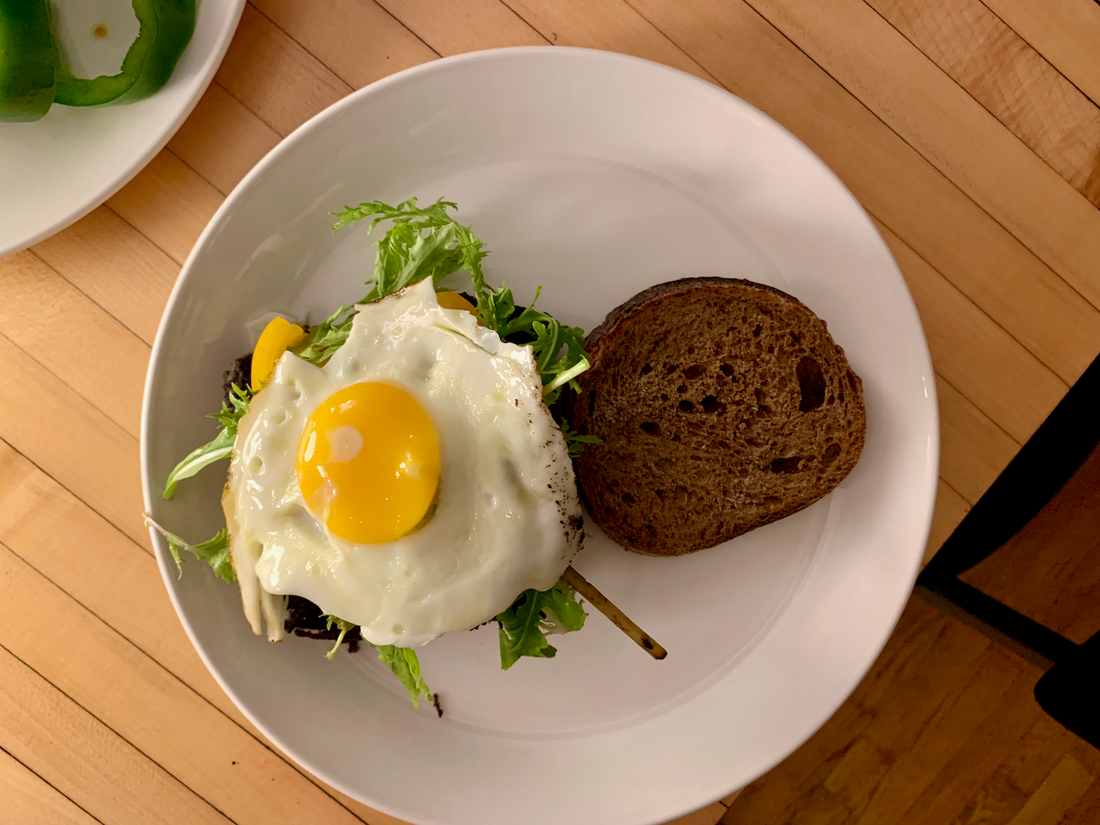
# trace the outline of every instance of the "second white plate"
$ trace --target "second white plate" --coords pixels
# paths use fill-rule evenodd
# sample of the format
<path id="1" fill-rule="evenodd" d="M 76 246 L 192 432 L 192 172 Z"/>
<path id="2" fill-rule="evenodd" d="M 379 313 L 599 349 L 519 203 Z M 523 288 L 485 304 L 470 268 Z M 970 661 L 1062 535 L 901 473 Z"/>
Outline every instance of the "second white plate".
<path id="1" fill-rule="evenodd" d="M 0 123 L 0 258 L 27 247 L 63 229 L 104 202 L 134 176 L 159 152 L 187 117 L 211 81 L 236 28 L 246 0 L 199 0 L 195 31 L 169 82 L 150 98 L 127 105 L 96 108 L 76 108 L 54 104 L 44 118 L 34 123 Z M 96 8 L 101 6 L 105 20 L 112 20 L 126 0 L 64 0 L 62 12 L 71 17 L 70 24 L 92 27 Z M 97 64 L 97 59 L 120 64 L 127 44 L 121 43 L 115 54 L 93 55 L 90 61 L 91 74 L 113 70 Z M 137 32 L 119 32 L 123 40 Z M 75 36 L 66 30 L 62 41 Z M 136 19 L 128 21 L 136 29 Z"/>

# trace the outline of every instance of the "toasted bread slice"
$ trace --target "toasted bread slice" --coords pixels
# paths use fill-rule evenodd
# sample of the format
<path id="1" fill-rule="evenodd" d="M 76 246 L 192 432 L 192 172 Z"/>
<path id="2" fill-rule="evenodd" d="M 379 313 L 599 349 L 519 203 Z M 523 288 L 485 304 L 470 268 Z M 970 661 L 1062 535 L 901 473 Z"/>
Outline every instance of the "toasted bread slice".
<path id="1" fill-rule="evenodd" d="M 586 340 L 593 367 L 580 378 L 581 392 L 572 398 L 571 423 L 579 433 L 598 436 L 603 444 L 586 448 L 576 461 L 579 489 L 592 518 L 618 544 L 639 553 L 668 557 L 708 548 L 803 509 L 832 491 L 855 466 L 864 443 L 866 421 L 861 382 L 828 332 L 825 323 L 798 300 L 779 290 L 748 281 L 718 278 L 689 278 L 650 287 L 610 313 Z"/>

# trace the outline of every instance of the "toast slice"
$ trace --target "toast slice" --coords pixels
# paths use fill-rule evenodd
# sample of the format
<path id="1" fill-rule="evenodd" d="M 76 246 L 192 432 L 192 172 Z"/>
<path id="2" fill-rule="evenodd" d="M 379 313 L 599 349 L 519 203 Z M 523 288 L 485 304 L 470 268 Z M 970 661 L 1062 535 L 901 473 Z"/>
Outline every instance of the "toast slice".
<path id="1" fill-rule="evenodd" d="M 598 436 L 604 444 L 586 448 L 576 460 L 578 486 L 592 518 L 616 542 L 634 552 L 662 556 L 680 555 L 710 547 L 801 510 L 831 492 L 855 466 L 864 444 L 866 421 L 861 382 L 819 318 L 801 302 L 779 290 L 742 279 L 688 278 L 650 287 L 611 312 L 585 341 L 593 367 L 580 377 L 581 392 L 571 398 L 571 424 L 579 433 Z"/>

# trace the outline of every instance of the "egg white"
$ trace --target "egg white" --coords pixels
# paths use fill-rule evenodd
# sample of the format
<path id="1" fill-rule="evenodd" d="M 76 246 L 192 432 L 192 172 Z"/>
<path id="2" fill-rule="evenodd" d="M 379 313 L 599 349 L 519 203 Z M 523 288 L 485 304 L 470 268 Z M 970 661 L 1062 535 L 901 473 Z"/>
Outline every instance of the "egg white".
<path id="1" fill-rule="evenodd" d="M 429 280 L 380 301 L 360 306 L 347 341 L 322 369 L 286 353 L 240 422 L 223 503 L 246 614 L 257 633 L 262 612 L 270 635 L 280 617 L 272 596 L 297 595 L 311 600 L 325 612 L 360 626 L 363 637 L 374 645 L 419 646 L 444 633 L 472 628 L 504 611 L 522 590 L 551 588 L 581 546 L 580 503 L 564 439 L 542 400 L 542 385 L 530 348 L 505 343 L 467 312 L 440 308 Z M 407 390 L 430 416 L 440 442 L 441 474 L 435 511 L 420 529 L 388 544 L 360 545 L 332 535 L 308 510 L 298 486 L 296 452 L 306 419 L 326 398 L 347 385 L 369 381 L 387 381 Z"/>

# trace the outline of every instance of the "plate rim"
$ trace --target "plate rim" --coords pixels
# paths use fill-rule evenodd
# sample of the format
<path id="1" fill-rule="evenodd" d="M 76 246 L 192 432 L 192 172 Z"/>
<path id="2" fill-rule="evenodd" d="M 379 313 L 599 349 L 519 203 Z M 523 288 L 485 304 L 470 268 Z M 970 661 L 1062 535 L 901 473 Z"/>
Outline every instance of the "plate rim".
<path id="1" fill-rule="evenodd" d="M 848 199 L 864 217 L 882 253 L 889 262 L 918 329 L 921 360 L 928 378 L 935 376 L 927 339 L 914 299 L 890 249 L 865 208 L 828 164 L 787 128 L 734 93 L 683 70 L 637 56 L 604 50 L 580 47 L 539 45 L 492 48 L 438 58 L 391 74 L 354 91 L 312 116 L 280 141 L 238 183 L 215 212 L 191 249 L 166 303 L 150 355 L 144 388 L 140 440 L 141 479 L 146 513 L 159 498 L 151 483 L 149 463 L 149 411 L 165 326 L 195 265 L 196 251 L 204 248 L 233 212 L 239 199 L 280 155 L 330 118 L 374 95 L 424 74 L 445 72 L 455 65 L 533 55 L 555 59 L 589 59 L 636 64 L 669 73 L 705 89 L 724 105 L 732 105 L 782 133 L 836 184 L 839 194 Z M 176 571 L 162 538 L 153 527 L 148 528 L 163 581 L 177 615 L 198 655 L 214 678 L 238 708 L 295 766 L 312 774 L 339 791 L 383 813 L 420 825 L 449 825 L 446 821 L 426 818 L 365 797 L 360 792 L 320 770 L 261 723 L 224 678 L 200 644 L 171 583 Z M 923 548 L 930 533 L 939 478 L 940 428 L 935 381 L 925 382 L 927 405 L 927 453 L 924 465 L 926 478 L 913 478 L 914 489 L 922 495 L 924 514 L 919 539 Z M 807 731 L 797 744 L 757 773 L 760 777 L 804 744 L 831 718 L 865 677 L 893 633 L 912 592 L 912 585 L 922 564 L 923 554 L 917 552 L 907 578 L 911 583 L 894 608 L 891 620 L 880 629 L 871 658 L 854 677 L 843 680 L 852 684 L 813 728 Z M 719 801 L 740 788 L 736 783 L 645 820 L 637 820 L 636 825 L 657 825 L 691 813 Z"/>

